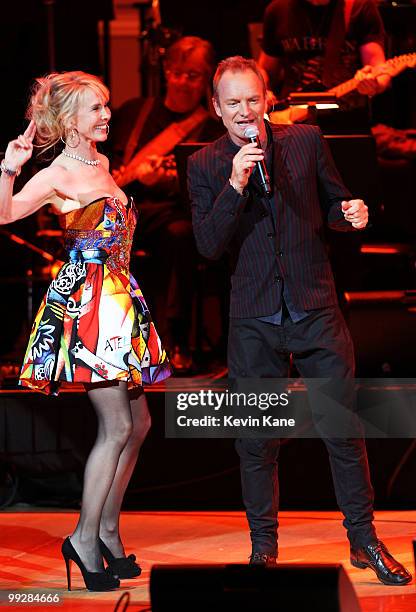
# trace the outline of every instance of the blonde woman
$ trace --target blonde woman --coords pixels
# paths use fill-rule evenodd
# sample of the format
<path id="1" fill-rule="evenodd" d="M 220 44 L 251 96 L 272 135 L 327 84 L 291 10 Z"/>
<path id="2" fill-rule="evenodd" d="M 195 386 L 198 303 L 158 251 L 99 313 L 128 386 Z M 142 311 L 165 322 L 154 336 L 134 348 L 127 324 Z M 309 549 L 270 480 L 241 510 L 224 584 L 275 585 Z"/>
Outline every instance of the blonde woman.
<path id="1" fill-rule="evenodd" d="M 111 590 L 119 586 L 119 578 L 129 578 L 139 575 L 141 571 L 133 555 L 126 557 L 119 533 L 119 517 L 123 496 L 135 465 L 140 447 L 150 426 L 150 418 L 142 385 L 162 380 L 171 374 L 169 365 L 140 289 L 128 270 L 130 247 L 136 221 L 135 207 L 110 177 L 108 159 L 97 151 L 97 145 L 107 139 L 111 113 L 108 106 L 109 91 L 97 77 L 81 72 L 53 73 L 36 81 L 29 109 L 30 123 L 24 134 L 8 144 L 1 166 L 0 191 L 0 223 L 6 224 L 34 213 L 45 205 L 50 205 L 58 215 L 63 228 L 68 259 L 52 282 L 35 318 L 21 373 L 20 384 L 55 396 L 62 385 L 83 384 L 97 414 L 98 437 L 86 463 L 81 512 L 75 532 L 63 542 L 62 551 L 66 564 L 69 590 L 72 560 L 80 567 L 87 589 L 95 591 Z M 34 139 L 43 151 L 62 142 L 62 151 L 51 163 L 27 182 L 21 191 L 13 195 L 14 179 L 32 155 Z M 104 570 L 103 555 L 109 567 Z"/>

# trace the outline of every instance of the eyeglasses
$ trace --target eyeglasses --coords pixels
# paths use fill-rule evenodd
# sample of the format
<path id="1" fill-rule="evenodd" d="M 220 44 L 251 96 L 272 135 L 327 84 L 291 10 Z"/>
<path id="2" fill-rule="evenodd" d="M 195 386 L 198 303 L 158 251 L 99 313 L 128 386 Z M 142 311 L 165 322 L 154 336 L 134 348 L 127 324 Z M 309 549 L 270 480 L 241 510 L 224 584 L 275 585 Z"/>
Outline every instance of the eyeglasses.
<path id="1" fill-rule="evenodd" d="M 195 82 L 202 79 L 204 77 L 204 73 L 199 72 L 195 71 L 187 71 L 175 70 L 167 69 L 165 72 L 167 77 L 175 80 L 179 80 L 184 77 L 190 82 Z"/>

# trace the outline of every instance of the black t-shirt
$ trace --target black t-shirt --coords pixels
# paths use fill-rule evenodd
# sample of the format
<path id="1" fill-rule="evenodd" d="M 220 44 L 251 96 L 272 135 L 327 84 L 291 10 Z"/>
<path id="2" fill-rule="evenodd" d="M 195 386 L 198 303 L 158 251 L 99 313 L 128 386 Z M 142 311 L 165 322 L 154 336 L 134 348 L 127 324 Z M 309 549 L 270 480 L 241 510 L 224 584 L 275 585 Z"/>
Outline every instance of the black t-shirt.
<path id="1" fill-rule="evenodd" d="M 337 0 L 331 0 L 328 5 L 313 5 L 306 0 L 273 0 L 266 9 L 264 19 L 262 49 L 268 55 L 281 58 L 285 73 L 282 91 L 278 93 L 283 97 L 294 91 L 298 91 L 322 89 L 322 77 L 326 44 Z M 383 46 L 384 42 L 384 28 L 374 0 L 355 0 L 351 12 L 349 24 L 341 54 L 340 65 L 334 70 L 330 83 L 326 83 L 326 87 L 331 87 L 351 78 L 361 65 L 359 47 L 370 42 L 376 42 Z"/>

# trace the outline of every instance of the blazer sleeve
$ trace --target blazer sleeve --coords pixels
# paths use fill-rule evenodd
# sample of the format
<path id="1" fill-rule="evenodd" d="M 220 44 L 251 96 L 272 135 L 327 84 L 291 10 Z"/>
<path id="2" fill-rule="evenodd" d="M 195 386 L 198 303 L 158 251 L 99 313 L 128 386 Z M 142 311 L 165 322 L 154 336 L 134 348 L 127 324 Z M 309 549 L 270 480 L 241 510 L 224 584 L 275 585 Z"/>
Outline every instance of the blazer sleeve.
<path id="1" fill-rule="evenodd" d="M 221 186 L 222 179 L 218 178 L 219 188 L 215 189 L 213 181 L 210 177 L 210 172 L 200 160 L 191 156 L 188 161 L 188 188 L 191 205 L 193 229 L 198 250 L 200 254 L 209 259 L 219 259 L 225 252 L 238 226 L 239 218 L 245 207 L 248 197 L 248 192 L 241 196 L 231 185 L 226 178 Z"/>
<path id="2" fill-rule="evenodd" d="M 315 133 L 317 152 L 317 172 L 319 193 L 321 205 L 325 215 L 328 226 L 332 229 L 339 231 L 356 231 L 349 222 L 345 220 L 341 206 L 342 201 L 351 199 L 352 196 L 350 192 L 345 186 L 336 167 L 327 143 L 325 141 L 319 128 L 315 128 Z"/>

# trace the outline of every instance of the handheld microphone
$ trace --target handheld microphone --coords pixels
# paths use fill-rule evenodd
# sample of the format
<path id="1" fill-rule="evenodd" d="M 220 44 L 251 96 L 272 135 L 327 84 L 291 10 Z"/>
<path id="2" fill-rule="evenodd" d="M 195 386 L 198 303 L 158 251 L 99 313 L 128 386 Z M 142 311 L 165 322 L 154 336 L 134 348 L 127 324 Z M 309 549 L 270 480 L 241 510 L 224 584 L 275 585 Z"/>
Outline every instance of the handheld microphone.
<path id="1" fill-rule="evenodd" d="M 264 159 L 256 162 L 256 166 L 258 170 L 260 176 L 260 180 L 262 188 L 266 196 L 270 196 L 272 191 L 271 189 L 270 180 Z M 259 138 L 259 131 L 256 125 L 249 125 L 244 132 L 244 136 L 261 149 L 261 144 Z"/>

